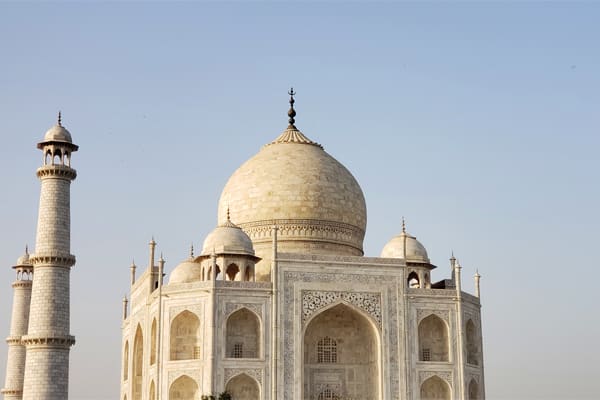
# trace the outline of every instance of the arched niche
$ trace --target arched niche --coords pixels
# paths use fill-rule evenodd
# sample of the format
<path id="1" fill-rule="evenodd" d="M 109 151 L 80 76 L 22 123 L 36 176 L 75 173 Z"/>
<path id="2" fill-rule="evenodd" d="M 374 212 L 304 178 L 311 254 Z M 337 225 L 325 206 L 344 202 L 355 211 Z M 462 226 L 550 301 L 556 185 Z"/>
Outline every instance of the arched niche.
<path id="1" fill-rule="evenodd" d="M 344 303 L 339 303 L 323 310 L 309 321 L 304 332 L 303 343 L 303 385 L 305 399 L 316 399 L 329 394 L 323 394 L 326 387 L 335 388 L 334 392 L 337 396 L 367 400 L 376 400 L 380 399 L 379 343 L 378 332 L 370 319 L 360 311 Z"/>
<path id="2" fill-rule="evenodd" d="M 446 381 L 437 376 L 432 376 L 423 382 L 420 389 L 420 400 L 451 400 L 451 395 L 450 388 Z"/>
<path id="3" fill-rule="evenodd" d="M 152 323 L 151 330 L 151 336 L 150 357 L 150 365 L 154 365 L 156 363 L 157 351 L 157 322 L 154 318 Z"/>
<path id="4" fill-rule="evenodd" d="M 234 263 L 232 263 L 227 266 L 225 274 L 227 280 L 232 281 L 236 280 L 236 276 L 240 273 L 240 269 L 238 265 Z"/>
<path id="5" fill-rule="evenodd" d="M 200 359 L 200 322 L 198 317 L 192 312 L 185 310 L 176 316 L 171 323 L 170 334 L 170 360 L 179 360 Z"/>
<path id="6" fill-rule="evenodd" d="M 469 384 L 468 391 L 469 395 L 468 400 L 479 400 L 481 399 L 480 394 L 479 384 L 474 380 L 476 379 L 471 379 L 470 383 Z"/>
<path id="7" fill-rule="evenodd" d="M 154 381 L 152 381 L 150 385 L 149 394 L 149 400 L 156 400 L 156 390 Z"/>
<path id="8" fill-rule="evenodd" d="M 241 374 L 234 377 L 227 382 L 226 388 L 226 392 L 230 394 L 234 400 L 260 400 L 260 387 L 257 381 L 251 377 L 245 374 Z"/>
<path id="9" fill-rule="evenodd" d="M 409 288 L 419 288 L 420 286 L 420 281 L 417 272 L 413 271 L 408 275 L 407 280 L 407 284 Z"/>
<path id="10" fill-rule="evenodd" d="M 258 316 L 254 313 L 246 308 L 241 308 L 230 315 L 227 320 L 226 327 L 226 358 L 260 358 L 260 322 Z"/>
<path id="11" fill-rule="evenodd" d="M 142 400 L 142 386 L 143 364 L 143 336 L 141 326 L 138 325 L 134 341 L 133 358 L 132 379 L 133 377 L 132 388 L 132 400 Z"/>
<path id="12" fill-rule="evenodd" d="M 437 316 L 432 314 L 425 318 L 420 322 L 418 327 L 419 347 L 419 361 L 449 361 L 449 354 L 448 331 L 446 324 L 442 319 Z"/>
<path id="13" fill-rule="evenodd" d="M 171 385 L 169 389 L 169 400 L 199 400 L 198 386 L 195 380 L 186 375 L 183 375 L 175 380 Z"/>
<path id="14" fill-rule="evenodd" d="M 123 379 L 125 382 L 128 378 L 129 372 L 129 343 L 127 340 L 125 343 L 123 355 Z"/>
<path id="15" fill-rule="evenodd" d="M 476 327 L 473 321 L 469 319 L 466 324 L 466 331 L 467 353 L 467 363 L 474 365 L 479 365 L 479 352 L 478 337 Z"/>

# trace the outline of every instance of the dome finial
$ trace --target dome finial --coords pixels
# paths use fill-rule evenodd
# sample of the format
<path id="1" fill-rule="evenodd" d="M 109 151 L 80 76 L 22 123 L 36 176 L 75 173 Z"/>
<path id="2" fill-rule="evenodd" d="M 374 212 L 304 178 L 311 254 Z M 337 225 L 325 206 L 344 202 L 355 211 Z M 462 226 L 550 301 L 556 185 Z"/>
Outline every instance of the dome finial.
<path id="1" fill-rule="evenodd" d="M 231 222 L 230 217 L 230 209 L 228 205 L 227 210 L 227 222 Z"/>
<path id="2" fill-rule="evenodd" d="M 406 233 L 406 225 L 404 215 L 402 218 L 402 233 Z"/>
<path id="3" fill-rule="evenodd" d="M 190 259 L 193 259 L 194 257 L 194 249 L 193 242 L 190 246 Z"/>
<path id="4" fill-rule="evenodd" d="M 294 102 L 295 104 L 294 95 L 297 93 L 293 90 L 292 86 L 288 92 L 290 96 L 289 104 L 290 102 L 290 108 L 288 112 L 289 120 L 289 124 L 288 128 L 291 129 L 296 129 L 295 125 L 295 121 L 294 117 L 296 116 L 296 112 L 294 108 Z"/>
<path id="5" fill-rule="evenodd" d="M 28 246 L 28 244 L 26 244 L 25 249 L 25 254 L 28 255 L 29 255 Z"/>
<path id="6" fill-rule="evenodd" d="M 60 109 L 58 113 L 57 124 L 58 126 L 62 127 L 62 115 Z"/>

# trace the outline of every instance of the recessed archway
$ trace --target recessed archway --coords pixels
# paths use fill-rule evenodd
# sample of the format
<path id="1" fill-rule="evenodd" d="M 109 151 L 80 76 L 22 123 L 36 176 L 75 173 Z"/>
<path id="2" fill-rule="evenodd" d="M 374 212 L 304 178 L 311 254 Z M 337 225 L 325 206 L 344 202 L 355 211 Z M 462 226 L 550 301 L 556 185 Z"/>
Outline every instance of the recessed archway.
<path id="1" fill-rule="evenodd" d="M 479 386 L 475 379 L 471 379 L 468 390 L 469 394 L 469 400 L 480 400 L 480 394 Z"/>
<path id="2" fill-rule="evenodd" d="M 421 384 L 420 395 L 420 400 L 451 400 L 451 396 L 450 389 L 449 385 L 443 380 L 437 376 L 433 376 L 428 379 Z"/>
<path id="3" fill-rule="evenodd" d="M 185 310 L 176 316 L 171 323 L 170 336 L 170 360 L 179 360 L 200 359 L 200 343 L 199 332 L 200 322 L 198 317 L 192 312 Z"/>
<path id="4" fill-rule="evenodd" d="M 448 329 L 445 322 L 437 316 L 432 314 L 425 318 L 420 322 L 418 327 L 419 343 L 419 361 L 449 361 Z"/>
<path id="5" fill-rule="evenodd" d="M 245 374 L 241 374 L 236 376 L 228 381 L 226 387 L 226 392 L 230 394 L 234 400 L 260 400 L 260 388 L 258 383 L 256 380 Z"/>
<path id="6" fill-rule="evenodd" d="M 324 310 L 311 319 L 306 328 L 303 339 L 303 374 L 304 399 L 316 399 L 323 396 L 323 387 L 329 385 L 338 388 L 335 392 L 336 396 L 368 400 L 380 400 L 379 387 L 379 346 L 378 333 L 371 320 L 360 311 L 344 303 L 340 303 Z"/>
<path id="7" fill-rule="evenodd" d="M 227 320 L 226 327 L 226 358 L 258 358 L 260 354 L 260 323 L 257 315 L 246 308 L 243 308 L 231 314 Z"/>
<path id="8" fill-rule="evenodd" d="M 186 375 L 183 375 L 174 381 L 171 386 L 169 390 L 169 400 L 199 400 L 198 390 L 198 386 L 195 380 Z"/>
<path id="9" fill-rule="evenodd" d="M 132 388 L 132 400 L 141 400 L 142 396 L 142 384 L 143 362 L 143 336 L 142 331 L 140 326 L 138 325 L 134 341 L 133 358 L 132 379 L 133 377 Z"/>

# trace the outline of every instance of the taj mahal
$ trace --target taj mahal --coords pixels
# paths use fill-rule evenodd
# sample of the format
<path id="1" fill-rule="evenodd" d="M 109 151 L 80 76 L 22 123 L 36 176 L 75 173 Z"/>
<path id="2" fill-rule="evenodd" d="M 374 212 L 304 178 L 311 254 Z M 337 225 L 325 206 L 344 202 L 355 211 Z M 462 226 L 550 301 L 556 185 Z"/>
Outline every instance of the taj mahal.
<path id="1" fill-rule="evenodd" d="M 367 222 L 366 204 L 361 187 L 348 169 L 296 127 L 295 93 L 291 89 L 287 128 L 236 170 L 223 188 L 218 204 L 216 228 L 204 239 L 201 249 L 190 248 L 188 257 L 168 271 L 153 238 L 149 244 L 147 265 L 129 267 L 130 293 L 123 299 L 121 361 L 119 366 L 120 400 L 201 400 L 211 396 L 242 400 L 485 400 L 479 274 L 475 275 L 475 294 L 465 293 L 461 287 L 461 265 L 452 255 L 446 280 L 432 281 L 433 266 L 425 246 L 409 233 L 403 219 L 397 235 L 381 245 L 380 257 L 364 257 L 363 244 Z M 69 352 L 75 341 L 70 331 L 70 270 L 76 261 L 70 247 L 70 186 L 77 176 L 72 159 L 78 148 L 59 116 L 57 124 L 49 129 L 37 147 L 42 151 L 42 164 L 37 171 L 41 187 L 35 248 L 16 261 L 6 377 L 2 393 L 5 400 L 64 400 L 68 398 Z"/>

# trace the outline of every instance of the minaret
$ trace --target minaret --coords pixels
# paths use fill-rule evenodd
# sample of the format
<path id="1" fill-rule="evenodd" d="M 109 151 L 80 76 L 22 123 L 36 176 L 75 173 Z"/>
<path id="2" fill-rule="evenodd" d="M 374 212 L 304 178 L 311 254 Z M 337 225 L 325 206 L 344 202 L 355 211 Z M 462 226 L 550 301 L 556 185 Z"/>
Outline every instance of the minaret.
<path id="1" fill-rule="evenodd" d="M 30 262 L 27 247 L 24 255 L 18 259 L 17 264 L 13 267 L 16 271 L 16 280 L 12 285 L 14 292 L 12 314 L 9 337 L 6 340 L 8 344 L 8 351 L 5 386 L 1 391 L 5 400 L 21 400 L 23 393 L 23 384 L 26 355 L 26 348 L 21 342 L 21 337 L 27 333 L 31 295 L 33 267 Z"/>
<path id="2" fill-rule="evenodd" d="M 75 258 L 70 252 L 70 184 L 76 177 L 76 171 L 71 168 L 71 154 L 78 150 L 78 146 L 72 143 L 71 135 L 62 125 L 60 112 L 57 124 L 47 131 L 42 142 L 36 146 L 43 152 L 43 164 L 37 171 L 37 175 L 41 182 L 41 187 L 35 252 L 30 258 L 34 271 L 28 332 L 22 340 L 27 349 L 24 379 L 23 400 L 68 400 L 69 360 L 70 347 L 76 342 L 70 334 L 70 269 L 75 263 Z"/>

